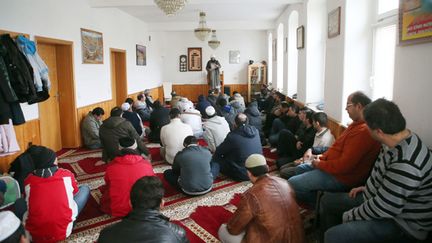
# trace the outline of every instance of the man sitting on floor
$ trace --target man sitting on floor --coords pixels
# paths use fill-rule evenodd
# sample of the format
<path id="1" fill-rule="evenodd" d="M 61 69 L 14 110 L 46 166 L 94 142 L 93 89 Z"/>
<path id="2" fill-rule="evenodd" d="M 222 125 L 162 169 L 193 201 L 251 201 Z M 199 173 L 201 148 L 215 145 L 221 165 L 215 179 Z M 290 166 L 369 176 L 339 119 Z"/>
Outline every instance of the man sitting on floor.
<path id="1" fill-rule="evenodd" d="M 131 212 L 120 222 L 107 227 L 102 230 L 99 236 L 98 243 L 147 242 L 189 242 L 186 237 L 186 233 L 184 229 L 177 225 L 169 222 L 169 219 L 159 212 L 163 204 L 164 189 L 162 183 L 158 177 L 145 176 L 137 180 L 130 191 L 130 202 L 133 208 Z"/>
<path id="2" fill-rule="evenodd" d="M 185 194 L 192 195 L 202 195 L 212 190 L 213 178 L 211 171 L 210 163 L 212 155 L 209 150 L 199 145 L 195 136 L 189 136 L 184 139 L 183 144 L 185 148 L 176 154 L 172 168 L 164 171 L 164 177 L 173 186 L 181 189 Z"/>
<path id="3" fill-rule="evenodd" d="M 184 124 L 180 119 L 180 111 L 176 108 L 172 108 L 169 114 L 171 119 L 170 123 L 162 127 L 160 137 L 162 146 L 160 150 L 161 155 L 164 160 L 170 164 L 173 164 L 174 158 L 177 153 L 183 149 L 183 142 L 186 137 L 193 134 L 192 128 L 188 124 Z"/>
<path id="4" fill-rule="evenodd" d="M 144 176 L 153 176 L 155 175 L 150 161 L 143 158 L 137 150 L 137 143 L 133 138 L 125 137 L 119 139 L 120 154 L 115 159 L 111 161 L 106 170 L 104 179 L 105 181 L 105 185 L 102 190 L 102 197 L 100 201 L 101 209 L 103 212 L 116 217 L 122 217 L 127 215 L 131 210 L 129 193 L 136 180 Z"/>
<path id="5" fill-rule="evenodd" d="M 303 243 L 305 239 L 302 220 L 300 216 L 299 208 L 295 200 L 294 193 L 289 184 L 284 180 L 280 178 L 268 175 L 268 168 L 264 156 L 257 154 L 252 154 L 247 159 L 245 165 L 247 169 L 247 174 L 254 185 L 244 193 L 235 213 L 227 224 L 222 224 L 218 231 L 219 239 L 223 242 L 233 243 L 236 242 L 272 242 Z"/>
<path id="6" fill-rule="evenodd" d="M 148 151 L 145 145 L 138 134 L 135 129 L 129 121 L 121 117 L 123 111 L 118 107 L 114 107 L 111 111 L 111 116 L 107 119 L 104 122 L 100 129 L 100 136 L 103 147 L 102 154 L 102 161 L 108 162 L 115 158 L 119 153 L 119 144 L 118 140 L 123 137 L 130 137 L 136 140 L 138 147 L 138 151 L 143 154 L 148 155 Z"/>
<path id="7" fill-rule="evenodd" d="M 126 102 L 122 104 L 121 108 L 123 112 L 122 117 L 129 121 L 132 125 L 140 137 L 144 137 L 144 130 L 143 123 L 140 117 L 136 112 L 132 111 L 132 108 L 130 104 Z"/>
<path id="8" fill-rule="evenodd" d="M 164 107 L 163 107 L 159 100 L 156 100 L 153 105 L 154 109 L 150 116 L 150 133 L 148 134 L 148 138 L 150 142 L 155 143 L 160 143 L 160 134 L 161 128 L 170 122 L 169 114 L 170 110 Z"/>
<path id="9" fill-rule="evenodd" d="M 249 125 L 247 117 L 245 114 L 241 113 L 235 117 L 235 129 L 229 133 L 225 139 L 216 149 L 211 162 L 213 178 L 217 178 L 219 171 L 237 181 L 244 181 L 249 180 L 245 166 L 246 159 L 252 154 L 262 154 L 262 148 L 258 130 L 254 127 Z"/>
<path id="10" fill-rule="evenodd" d="M 363 184 L 367 178 L 378 153 L 380 148 L 380 144 L 372 138 L 363 119 L 363 108 L 372 101 L 367 96 L 361 92 L 356 92 L 348 96 L 346 109 L 353 122 L 341 135 L 329 149 L 328 151 L 314 159 L 311 164 L 302 164 L 296 167 L 296 175 L 290 178 L 288 181 L 296 192 L 296 198 L 297 202 L 301 202 L 311 207 L 315 207 L 316 201 L 317 191 L 337 191 L 342 192 Z"/>
<path id="11" fill-rule="evenodd" d="M 102 147 L 101 142 L 99 136 L 99 131 L 100 127 L 102 124 L 102 118 L 104 114 L 104 110 L 100 107 L 96 107 L 90 112 L 89 112 L 83 120 L 81 126 L 81 132 L 83 139 L 85 147 L 89 148 L 90 149 L 97 149 Z"/>
<path id="12" fill-rule="evenodd" d="M 55 152 L 48 148 L 41 146 L 32 146 L 25 152 L 30 155 L 34 171 L 28 175 L 24 182 L 25 188 L 25 198 L 18 199 L 15 203 L 15 207 L 16 215 L 22 218 L 26 229 L 31 235 L 34 242 L 55 242 L 63 240 L 71 234 L 74 221 L 86 204 L 90 193 L 90 188 L 86 185 L 78 186 L 73 173 L 65 169 L 58 168 L 58 163 Z"/>
<path id="13" fill-rule="evenodd" d="M 406 129 L 406 122 L 397 105 L 384 99 L 379 99 L 366 106 L 364 113 L 364 117 L 373 138 L 382 143 L 383 146 L 365 186 L 352 189 L 350 193 L 325 193 L 320 203 L 320 217 L 321 227 L 325 235 L 325 242 L 413 242 L 424 241 L 432 229 L 432 153 L 417 135 Z"/>
<path id="14" fill-rule="evenodd" d="M 212 106 L 208 106 L 205 111 L 209 119 L 203 123 L 204 131 L 203 136 L 208 145 L 211 152 L 215 152 L 216 148 L 223 142 L 227 135 L 230 131 L 229 125 L 225 118 L 217 115 L 215 108 Z"/>

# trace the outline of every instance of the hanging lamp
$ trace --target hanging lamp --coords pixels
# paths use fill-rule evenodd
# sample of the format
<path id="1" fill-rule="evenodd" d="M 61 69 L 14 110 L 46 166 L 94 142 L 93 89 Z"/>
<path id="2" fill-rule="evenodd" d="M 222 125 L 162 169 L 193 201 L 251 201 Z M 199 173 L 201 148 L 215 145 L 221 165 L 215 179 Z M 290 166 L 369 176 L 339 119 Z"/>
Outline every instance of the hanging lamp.
<path id="1" fill-rule="evenodd" d="M 216 30 L 212 30 L 212 33 L 211 40 L 208 41 L 208 45 L 213 49 L 214 49 L 214 50 L 218 48 L 220 44 L 220 42 L 217 38 L 216 34 Z"/>
<path id="2" fill-rule="evenodd" d="M 204 41 L 207 39 L 211 31 L 211 29 L 207 27 L 206 20 L 206 16 L 205 12 L 200 12 L 199 16 L 200 16 L 199 26 L 194 31 L 195 35 L 199 40 Z"/>

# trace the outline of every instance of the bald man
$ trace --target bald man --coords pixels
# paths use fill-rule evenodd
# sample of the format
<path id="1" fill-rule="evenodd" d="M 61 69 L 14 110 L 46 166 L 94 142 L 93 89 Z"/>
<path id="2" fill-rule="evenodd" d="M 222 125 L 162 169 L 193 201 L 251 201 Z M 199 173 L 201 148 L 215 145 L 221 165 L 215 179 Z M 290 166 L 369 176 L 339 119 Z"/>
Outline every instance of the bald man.
<path id="1" fill-rule="evenodd" d="M 247 116 L 240 112 L 235 118 L 235 123 L 233 131 L 230 132 L 225 139 L 216 149 L 211 162 L 213 178 L 216 178 L 220 171 L 221 173 L 237 181 L 245 181 L 249 180 L 245 166 L 246 159 L 252 154 L 262 154 L 262 149 L 259 132 L 255 127 L 249 125 Z"/>

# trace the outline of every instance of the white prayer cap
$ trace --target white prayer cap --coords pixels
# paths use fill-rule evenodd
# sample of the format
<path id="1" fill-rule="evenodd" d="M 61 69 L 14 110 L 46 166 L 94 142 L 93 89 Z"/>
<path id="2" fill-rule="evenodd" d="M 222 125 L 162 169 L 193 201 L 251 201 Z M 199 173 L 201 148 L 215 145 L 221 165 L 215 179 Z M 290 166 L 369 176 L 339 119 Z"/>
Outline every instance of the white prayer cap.
<path id="1" fill-rule="evenodd" d="M 130 104 L 126 102 L 121 105 L 121 109 L 124 111 L 126 111 L 130 109 Z"/>
<path id="2" fill-rule="evenodd" d="M 6 239 L 10 236 L 18 229 L 21 224 L 21 222 L 15 215 L 15 214 L 10 211 L 2 211 L 4 212 L 0 212 L 0 242 Z"/>
<path id="3" fill-rule="evenodd" d="M 215 54 L 213 54 L 212 53 L 211 58 L 216 58 Z"/>

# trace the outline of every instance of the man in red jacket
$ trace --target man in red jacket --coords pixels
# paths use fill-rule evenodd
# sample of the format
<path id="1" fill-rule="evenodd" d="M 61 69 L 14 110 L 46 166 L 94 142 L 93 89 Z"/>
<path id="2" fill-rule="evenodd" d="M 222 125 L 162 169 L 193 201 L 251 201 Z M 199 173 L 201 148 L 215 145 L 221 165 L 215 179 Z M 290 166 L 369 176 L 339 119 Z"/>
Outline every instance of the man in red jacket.
<path id="1" fill-rule="evenodd" d="M 363 118 L 363 108 L 372 101 L 366 95 L 359 91 L 351 94 L 347 100 L 346 109 L 350 117 L 353 121 L 329 149 L 323 154 L 316 157 L 311 164 L 303 164 L 296 167 L 296 176 L 290 178 L 288 181 L 295 190 L 297 202 L 313 207 L 315 207 L 317 191 L 337 191 L 342 192 L 363 184 L 366 180 L 373 164 L 380 150 L 380 144 L 371 137 L 366 124 Z"/>
<path id="2" fill-rule="evenodd" d="M 63 240 L 71 234 L 74 221 L 87 202 L 90 190 L 88 186 L 78 186 L 73 173 L 68 170 L 59 168 L 55 152 L 48 148 L 41 146 L 32 146 L 25 152 L 30 155 L 34 169 L 27 177 L 24 182 L 25 188 L 25 199 L 19 199 L 15 204 L 15 209 L 18 215 L 25 211 L 23 218 L 23 222 L 27 231 L 31 234 L 32 242 L 57 242 Z"/>
<path id="3" fill-rule="evenodd" d="M 137 142 L 132 138 L 127 137 L 119 139 L 120 148 L 120 155 L 110 162 L 106 170 L 105 179 L 106 186 L 102 188 L 101 209 L 102 211 L 113 216 L 120 217 L 126 216 L 132 209 L 130 203 L 130 191 L 134 183 L 140 178 L 144 176 L 154 176 L 153 168 L 150 162 L 141 156 L 137 149 Z"/>

